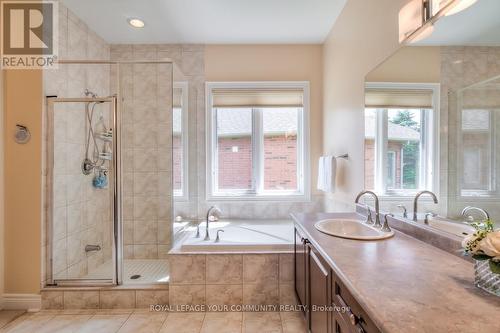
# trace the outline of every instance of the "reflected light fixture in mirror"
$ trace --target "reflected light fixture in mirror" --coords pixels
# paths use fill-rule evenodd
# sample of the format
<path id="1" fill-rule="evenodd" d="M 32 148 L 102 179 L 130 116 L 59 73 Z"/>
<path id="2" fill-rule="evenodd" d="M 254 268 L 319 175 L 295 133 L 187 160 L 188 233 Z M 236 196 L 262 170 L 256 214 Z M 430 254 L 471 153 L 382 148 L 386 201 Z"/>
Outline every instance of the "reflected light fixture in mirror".
<path id="1" fill-rule="evenodd" d="M 444 15 L 447 16 L 448 16 L 456 14 L 468 8 L 477 2 L 477 0 L 457 0 L 455 5 Z"/>
<path id="2" fill-rule="evenodd" d="M 136 18 L 132 18 L 128 19 L 129 26 L 130 25 L 135 28 L 144 28 L 145 24 L 143 20 Z"/>

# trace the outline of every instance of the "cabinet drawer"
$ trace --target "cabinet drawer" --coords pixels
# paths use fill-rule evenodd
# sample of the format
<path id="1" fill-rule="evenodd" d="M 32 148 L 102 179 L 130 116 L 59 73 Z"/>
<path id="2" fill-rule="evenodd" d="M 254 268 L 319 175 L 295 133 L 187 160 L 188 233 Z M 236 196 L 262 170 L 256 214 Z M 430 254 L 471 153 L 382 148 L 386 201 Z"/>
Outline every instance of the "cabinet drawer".
<path id="1" fill-rule="evenodd" d="M 336 328 L 341 327 L 339 332 L 368 333 L 376 333 L 380 332 L 378 329 L 354 298 L 347 290 L 343 283 L 339 280 L 337 276 L 333 276 L 332 283 L 332 304 L 335 308 L 333 312 L 333 316 Z M 346 311 L 342 311 L 339 309 L 346 309 Z"/>

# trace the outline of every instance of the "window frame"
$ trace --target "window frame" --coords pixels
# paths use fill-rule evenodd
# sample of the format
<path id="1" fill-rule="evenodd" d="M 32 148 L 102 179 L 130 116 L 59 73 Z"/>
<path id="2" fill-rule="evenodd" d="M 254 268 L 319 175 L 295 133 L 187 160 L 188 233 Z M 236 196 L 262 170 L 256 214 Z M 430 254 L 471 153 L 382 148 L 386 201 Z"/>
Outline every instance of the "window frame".
<path id="1" fill-rule="evenodd" d="M 424 189 L 432 191 L 439 196 L 440 134 L 439 130 L 440 90 L 440 83 L 410 83 L 388 82 L 367 82 L 364 89 L 387 89 L 432 90 L 432 111 L 425 114 L 424 109 L 414 109 L 421 110 L 422 116 L 422 125 L 426 130 L 422 131 L 421 136 L 421 140 L 420 173 L 424 177 L 420 177 L 418 189 L 387 189 L 387 143 L 388 135 L 387 131 L 388 115 L 388 108 L 378 110 L 386 110 L 382 112 L 376 111 L 375 150 L 374 191 L 381 197 L 394 199 L 399 198 L 403 199 L 413 197 L 419 190 Z M 403 160 L 403 154 L 401 154 L 401 164 Z"/>
<path id="2" fill-rule="evenodd" d="M 185 202 L 189 201 L 189 132 L 188 134 L 189 128 L 189 112 L 188 81 L 177 81 L 173 83 L 173 89 L 181 89 L 182 95 L 181 120 L 182 120 L 181 128 L 182 132 L 181 136 L 182 148 L 182 170 L 181 181 L 182 187 L 180 191 L 173 189 L 173 183 L 172 186 L 173 200 L 177 202 Z M 172 179 L 173 177 L 173 169 L 172 171 Z M 172 137 L 173 139 L 173 132 Z"/>
<path id="3" fill-rule="evenodd" d="M 309 127 L 309 109 L 310 93 L 308 81 L 258 81 L 254 82 L 206 82 L 206 195 L 207 201 L 285 201 L 302 202 L 310 200 L 311 186 L 310 176 Z M 298 191 L 285 191 L 263 190 L 264 184 L 264 161 L 262 157 L 264 146 L 264 136 L 262 123 L 263 119 L 263 107 L 250 108 L 252 112 L 252 190 L 237 191 L 239 190 L 217 191 L 217 179 L 218 175 L 217 162 L 217 147 L 216 114 L 212 105 L 214 89 L 267 89 L 285 88 L 297 88 L 303 90 L 303 107 L 299 115 L 297 134 L 297 183 Z"/>

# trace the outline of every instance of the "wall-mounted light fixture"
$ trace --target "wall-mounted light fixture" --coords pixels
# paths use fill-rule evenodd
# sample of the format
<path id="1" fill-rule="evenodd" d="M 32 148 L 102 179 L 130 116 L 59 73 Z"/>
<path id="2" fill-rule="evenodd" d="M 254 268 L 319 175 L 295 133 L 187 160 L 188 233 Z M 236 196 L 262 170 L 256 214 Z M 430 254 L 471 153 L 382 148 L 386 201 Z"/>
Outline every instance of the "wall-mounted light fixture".
<path id="1" fill-rule="evenodd" d="M 434 25 L 437 20 L 444 16 L 449 16 L 460 12 L 468 8 L 478 1 L 476 0 L 412 0 L 403 7 L 399 13 L 399 39 L 400 43 L 413 43 L 424 39 L 431 35 L 434 29 Z"/>

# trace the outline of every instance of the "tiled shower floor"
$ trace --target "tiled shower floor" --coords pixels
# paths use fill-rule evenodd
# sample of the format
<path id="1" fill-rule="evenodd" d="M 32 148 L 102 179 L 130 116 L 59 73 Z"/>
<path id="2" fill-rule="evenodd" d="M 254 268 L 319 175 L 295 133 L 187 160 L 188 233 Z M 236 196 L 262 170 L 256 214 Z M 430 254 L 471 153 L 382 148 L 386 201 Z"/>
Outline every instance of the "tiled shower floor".
<path id="1" fill-rule="evenodd" d="M 123 284 L 144 284 L 167 283 L 169 279 L 168 261 L 165 259 L 126 259 L 124 262 Z M 109 278 L 113 273 L 113 266 L 111 260 L 98 267 L 82 278 L 85 279 L 102 279 Z M 141 276 L 135 279 L 130 278 L 135 275 Z"/>

